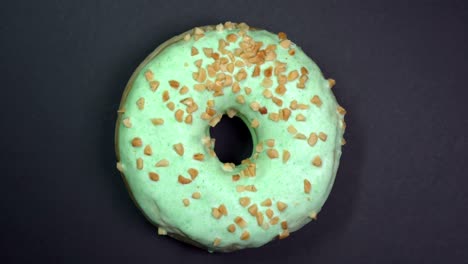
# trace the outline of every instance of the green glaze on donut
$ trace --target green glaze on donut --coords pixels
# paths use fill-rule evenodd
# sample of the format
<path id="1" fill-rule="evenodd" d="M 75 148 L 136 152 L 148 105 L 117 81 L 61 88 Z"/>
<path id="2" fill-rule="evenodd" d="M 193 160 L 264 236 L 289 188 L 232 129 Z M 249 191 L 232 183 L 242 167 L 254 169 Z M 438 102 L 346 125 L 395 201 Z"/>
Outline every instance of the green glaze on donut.
<path id="1" fill-rule="evenodd" d="M 133 199 L 148 219 L 159 228 L 158 234 L 166 234 L 212 251 L 229 251 L 251 247 L 258 247 L 278 237 L 283 238 L 310 222 L 321 209 L 330 192 L 338 168 L 345 125 L 343 118 L 345 111 L 337 102 L 331 90 L 334 80 L 325 80 L 317 65 L 296 45 L 285 38 L 284 32 L 276 35 L 264 30 L 250 29 L 245 23 L 237 24 L 228 22 L 214 27 L 197 28 L 174 38 L 163 44 L 142 63 L 130 80 L 121 103 L 116 131 L 117 167 L 122 173 Z M 251 130 L 254 146 L 251 157 L 240 165 L 222 164 L 215 155 L 213 142 L 209 137 L 209 126 L 217 123 L 223 114 L 237 114 Z M 254 77 L 255 67 L 260 69 L 259 75 Z"/>

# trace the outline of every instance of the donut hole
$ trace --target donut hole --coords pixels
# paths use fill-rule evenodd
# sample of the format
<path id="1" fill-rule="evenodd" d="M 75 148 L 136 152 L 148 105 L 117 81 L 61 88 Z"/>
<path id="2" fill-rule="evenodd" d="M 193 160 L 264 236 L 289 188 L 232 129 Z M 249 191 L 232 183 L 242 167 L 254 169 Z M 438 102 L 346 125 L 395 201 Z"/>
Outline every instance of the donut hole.
<path id="1" fill-rule="evenodd" d="M 253 142 L 251 132 L 243 120 L 236 116 L 230 118 L 224 114 L 219 123 L 214 127 L 210 127 L 210 137 L 216 139 L 214 150 L 219 160 L 224 163 L 233 163 L 237 165 L 241 164 L 241 161 L 251 156 L 253 149 Z"/>

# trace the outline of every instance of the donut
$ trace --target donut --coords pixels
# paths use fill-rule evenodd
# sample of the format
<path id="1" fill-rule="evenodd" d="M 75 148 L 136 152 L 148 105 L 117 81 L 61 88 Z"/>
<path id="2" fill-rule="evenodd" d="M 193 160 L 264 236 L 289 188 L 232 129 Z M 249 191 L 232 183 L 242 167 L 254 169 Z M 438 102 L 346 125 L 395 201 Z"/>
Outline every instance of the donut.
<path id="1" fill-rule="evenodd" d="M 339 164 L 345 127 L 344 116 L 346 112 L 337 102 L 331 88 L 336 82 L 332 79 L 325 79 L 317 65 L 282 32 L 276 34 L 241 23 L 226 22 L 215 26 L 197 27 L 166 41 L 150 54 L 135 71 L 125 89 L 118 112 L 115 138 L 117 166 L 135 203 L 149 222 L 157 227 L 157 234 L 169 236 L 212 252 L 225 252 L 261 246 L 276 238 L 283 239 L 316 218 L 331 190 Z M 240 117 L 251 132 L 253 145 L 252 154 L 238 165 L 220 162 L 214 150 L 215 139 L 210 137 L 209 127 L 215 127 L 221 118 Z"/>

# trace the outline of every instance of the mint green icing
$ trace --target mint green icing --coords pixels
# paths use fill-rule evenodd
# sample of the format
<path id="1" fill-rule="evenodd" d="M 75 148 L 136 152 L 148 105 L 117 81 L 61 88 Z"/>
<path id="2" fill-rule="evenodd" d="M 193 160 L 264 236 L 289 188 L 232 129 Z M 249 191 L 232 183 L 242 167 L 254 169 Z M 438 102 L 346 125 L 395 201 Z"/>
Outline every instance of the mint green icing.
<path id="1" fill-rule="evenodd" d="M 294 232 L 312 220 L 310 216 L 320 211 L 329 194 L 335 178 L 341 154 L 341 142 L 344 131 L 343 115 L 337 112 L 338 105 L 327 81 L 316 64 L 294 43 L 289 49 L 295 49 L 295 55 L 291 56 L 286 49 L 280 46 L 278 36 L 263 30 L 251 30 L 246 33 L 255 40 L 263 42 L 263 48 L 270 44 L 276 44 L 277 60 L 287 63 L 285 74 L 304 67 L 309 71 L 305 89 L 296 88 L 297 80 L 286 83 L 287 92 L 281 97 L 273 91 L 278 84 L 275 76 L 271 77 L 274 85 L 270 88 L 274 96 L 283 99 L 283 106 L 279 107 L 261 94 L 264 89 L 260 84 L 263 78 L 263 70 L 276 64 L 271 60 L 261 65 L 261 76 L 251 77 L 255 65 L 244 67 L 248 74 L 248 78 L 240 82 L 241 91 L 235 95 L 229 87 L 225 88 L 224 96 L 216 97 L 209 91 L 199 92 L 193 89 L 196 82 L 191 75 L 198 70 L 194 63 L 197 59 L 203 59 L 203 68 L 214 60 L 203 55 L 203 47 L 210 47 L 217 53 L 218 41 L 231 33 L 239 33 L 240 29 L 209 30 L 205 29 L 205 36 L 196 41 L 193 36 L 187 41 L 180 36 L 157 55 L 146 60 L 133 75 L 121 105 L 125 112 L 119 114 L 116 142 L 120 168 L 136 203 L 150 221 L 169 234 L 185 241 L 190 241 L 211 251 L 228 251 L 250 247 L 260 247 L 283 232 L 280 222 L 287 221 L 289 232 Z M 266 144 L 256 160 L 256 177 L 243 176 L 237 181 L 232 181 L 232 175 L 240 173 L 246 165 L 239 165 L 231 172 L 223 170 L 223 165 L 216 157 L 210 156 L 201 139 L 209 135 L 207 121 L 200 118 L 210 98 L 216 102 L 214 108 L 219 114 L 234 108 L 249 127 L 252 120 L 256 118 L 260 124 L 257 129 L 251 128 L 254 144 L 270 139 L 275 139 L 275 148 L 279 154 L 278 159 L 270 159 L 266 153 Z M 289 120 L 275 122 L 251 108 L 250 103 L 254 101 L 267 108 L 270 113 L 289 106 L 292 100 L 308 105 L 309 109 L 293 110 Z M 249 197 L 263 215 L 266 224 L 269 220 L 264 211 L 269 208 L 281 219 L 277 225 L 259 226 L 256 219 L 239 202 L 239 197 Z M 198 110 L 194 112 L 192 125 L 176 121 L 174 112 L 178 109 L 187 109 L 180 101 L 191 96 L 198 105 Z M 326 142 L 319 139 L 313 147 L 304 140 L 295 139 L 286 129 L 292 124 L 299 133 L 306 134 L 324 132 L 327 136 Z M 189 179 L 188 168 L 196 168 L 200 175 L 189 184 L 178 183 L 179 174 Z M 244 229 L 236 225 L 235 233 L 228 232 L 227 228 L 238 215 L 248 223 Z M 169 80 L 177 80 L 181 85 L 189 87 L 189 93 L 182 95 L 168 85 Z M 149 69 L 160 84 L 156 91 L 152 91 L 144 75 Z M 212 216 L 212 208 L 218 208 L 222 203 L 226 206 L 228 214 L 217 219 Z M 169 101 L 175 103 L 175 110 L 171 112 L 162 101 L 162 95 L 165 90 L 171 95 Z M 239 185 L 255 185 L 257 192 L 239 192 L 235 189 Z M 173 144 L 182 143 L 184 147 L 184 156 L 179 156 L 173 149 Z M 143 147 L 133 147 L 130 142 L 136 137 L 142 138 Z M 167 167 L 155 167 L 156 162 L 166 158 L 171 164 Z M 312 104 L 310 100 L 315 94 L 323 101 L 320 107 Z M 236 43 L 231 43 L 226 49 L 234 52 L 243 37 L 238 37 Z M 309 194 L 304 192 L 304 178 L 311 182 L 312 188 Z M 281 162 L 284 149 L 292 153 L 287 163 Z M 277 200 L 285 203 L 289 206 L 281 213 L 276 206 Z M 314 156 L 321 156 L 322 167 L 312 166 Z M 151 122 L 151 118 L 164 118 L 164 124 L 156 126 Z M 203 162 L 192 159 L 194 153 L 203 153 L 205 158 Z M 260 206 L 261 202 L 270 197 L 274 204 L 269 207 Z M 152 181 L 148 175 L 152 171 L 159 175 L 159 181 Z M 245 104 L 237 103 L 235 97 L 240 94 L 245 96 Z M 153 153 L 149 156 L 143 153 L 145 145 L 150 145 Z M 141 98 L 145 99 L 144 109 L 139 109 L 136 102 Z M 249 231 L 250 239 L 240 240 L 243 231 Z M 307 119 L 301 123 L 295 119 L 298 114 L 304 115 Z M 143 159 L 143 169 L 137 169 L 137 158 Z M 191 57 L 191 47 L 197 47 L 199 54 Z M 130 119 L 131 127 L 124 126 L 123 121 L 126 117 Z M 193 192 L 201 193 L 201 199 L 192 199 Z M 245 87 L 251 88 L 251 94 L 246 96 Z M 184 206 L 183 199 L 190 200 L 189 206 Z M 216 238 L 220 239 L 219 245 L 212 245 Z"/>

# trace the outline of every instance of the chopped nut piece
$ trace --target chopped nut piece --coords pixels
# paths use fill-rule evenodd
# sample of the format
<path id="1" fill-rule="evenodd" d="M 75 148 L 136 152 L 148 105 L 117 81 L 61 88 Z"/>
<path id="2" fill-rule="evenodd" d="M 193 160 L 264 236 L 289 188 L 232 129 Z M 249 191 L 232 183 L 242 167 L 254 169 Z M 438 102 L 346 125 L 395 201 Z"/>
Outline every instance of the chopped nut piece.
<path id="1" fill-rule="evenodd" d="M 336 82 L 334 79 L 328 79 L 329 87 L 329 88 L 333 88 L 335 86 Z"/>
<path id="2" fill-rule="evenodd" d="M 238 174 L 234 174 L 236 175 L 232 175 L 232 181 L 238 181 L 240 179 L 240 175 Z"/>
<path id="3" fill-rule="evenodd" d="M 274 147 L 275 143 L 275 140 L 273 139 L 267 139 L 265 142 L 267 146 L 271 148 Z"/>
<path id="4" fill-rule="evenodd" d="M 322 165 L 322 161 L 320 157 L 318 156 L 317 156 L 313 159 L 312 164 L 317 167 L 321 167 Z"/>
<path id="5" fill-rule="evenodd" d="M 182 144 L 183 143 L 176 143 L 178 144 L 174 144 L 173 147 L 175 151 L 179 156 L 183 156 L 184 152 L 184 148 Z"/>
<path id="6" fill-rule="evenodd" d="M 123 172 L 123 166 L 121 162 L 117 162 L 116 164 L 116 168 L 121 172 Z"/>
<path id="7" fill-rule="evenodd" d="M 318 136 L 320 140 L 324 141 L 324 143 L 327 139 L 327 134 L 326 134 L 322 132 L 320 132 Z"/>
<path id="8" fill-rule="evenodd" d="M 262 202 L 261 205 L 261 206 L 265 206 L 268 207 L 272 205 L 272 202 L 270 198 L 268 198 Z"/>
<path id="9" fill-rule="evenodd" d="M 243 240 L 248 240 L 250 237 L 250 233 L 247 231 L 245 231 L 241 234 L 240 239 Z"/>
<path id="10" fill-rule="evenodd" d="M 280 85 L 279 84 L 275 90 L 275 94 L 276 93 L 280 95 L 284 95 L 285 94 L 287 90 L 285 86 L 286 85 L 281 84 Z"/>
<path id="11" fill-rule="evenodd" d="M 252 76 L 252 77 L 256 77 L 260 75 L 260 66 L 256 65 L 253 71 Z"/>
<path id="12" fill-rule="evenodd" d="M 288 225 L 287 221 L 282 221 L 281 224 L 281 226 L 283 230 L 287 230 L 288 229 Z"/>
<path id="13" fill-rule="evenodd" d="M 273 68 L 271 65 L 269 68 L 268 66 L 268 68 L 264 70 L 264 76 L 268 78 L 272 76 Z"/>
<path id="14" fill-rule="evenodd" d="M 339 106 L 337 108 L 338 113 L 342 114 L 340 115 L 345 115 L 346 113 L 346 111 L 343 107 Z"/>
<path id="15" fill-rule="evenodd" d="M 287 81 L 293 81 L 299 77 L 299 74 L 297 70 L 293 70 L 295 71 L 291 71 L 288 75 L 287 79 L 289 80 Z"/>
<path id="16" fill-rule="evenodd" d="M 267 89 L 264 89 L 262 93 L 264 97 L 268 99 L 272 97 L 272 93 L 271 90 Z"/>
<path id="17" fill-rule="evenodd" d="M 257 212 L 256 215 L 257 223 L 259 226 L 263 226 L 262 225 L 264 221 L 264 217 L 262 213 L 261 212 Z"/>
<path id="18" fill-rule="evenodd" d="M 295 49 L 290 49 L 288 52 L 289 55 L 291 56 L 295 55 L 296 52 Z"/>
<path id="19" fill-rule="evenodd" d="M 268 208 L 265 212 L 268 218 L 271 219 L 272 218 L 274 214 L 273 210 L 269 209 Z"/>
<path id="20" fill-rule="evenodd" d="M 190 34 L 186 34 L 184 37 L 185 42 L 186 41 L 190 40 L 191 36 Z"/>
<path id="21" fill-rule="evenodd" d="M 343 138 L 342 137 L 341 144 L 341 145 L 345 145 L 346 144 L 346 140 Z"/>
<path id="22" fill-rule="evenodd" d="M 189 174 L 192 180 L 193 180 L 197 177 L 199 172 L 198 171 L 198 170 L 193 168 L 189 168 L 188 171 Z"/>
<path id="23" fill-rule="evenodd" d="M 291 134 L 296 134 L 297 133 L 297 129 L 292 125 L 290 125 L 289 127 L 288 125 L 287 131 Z"/>
<path id="24" fill-rule="evenodd" d="M 238 112 L 234 109 L 228 109 L 226 113 L 227 114 L 229 118 L 233 118 L 237 113 Z"/>
<path id="25" fill-rule="evenodd" d="M 158 82 L 160 81 L 151 81 L 150 84 L 150 88 L 154 93 L 158 88 L 160 83 Z"/>
<path id="26" fill-rule="evenodd" d="M 260 107 L 260 104 L 258 102 L 254 101 L 251 103 L 250 104 L 250 108 L 255 111 L 258 111 Z"/>
<path id="27" fill-rule="evenodd" d="M 223 31 L 224 27 L 222 23 L 221 23 L 217 25 L 216 26 L 216 31 L 220 32 Z"/>
<path id="28" fill-rule="evenodd" d="M 273 97 L 271 98 L 273 102 L 274 103 L 278 106 L 281 107 L 283 105 L 283 101 L 280 99 L 276 97 Z"/>
<path id="29" fill-rule="evenodd" d="M 282 120 L 287 121 L 288 121 L 291 114 L 291 110 L 287 108 L 283 108 L 282 110 L 281 108 L 281 112 Z"/>
<path id="30" fill-rule="evenodd" d="M 248 87 L 246 87 L 244 88 L 246 95 L 250 95 L 252 91 L 252 89 Z"/>
<path id="31" fill-rule="evenodd" d="M 212 216 L 217 219 L 220 219 L 222 215 L 222 214 L 219 210 L 218 208 L 212 208 Z"/>
<path id="32" fill-rule="evenodd" d="M 134 147 L 140 147 L 142 146 L 142 142 L 141 138 L 137 137 L 136 136 L 133 140 L 132 138 L 131 145 Z"/>
<path id="33" fill-rule="evenodd" d="M 258 206 L 255 204 L 252 205 L 248 207 L 248 211 L 252 216 L 256 216 L 256 215 L 258 211 Z"/>
<path id="34" fill-rule="evenodd" d="M 290 234 L 288 230 L 283 230 L 281 234 L 280 234 L 278 238 L 281 240 L 282 239 L 283 239 L 287 238 Z"/>
<path id="35" fill-rule="evenodd" d="M 305 67 L 301 67 L 301 75 L 307 75 L 309 73 L 307 69 Z"/>
<path id="36" fill-rule="evenodd" d="M 213 242 L 213 246 L 215 246 L 215 247 L 219 245 L 220 245 L 221 241 L 221 239 L 219 238 L 215 238 L 215 240 Z"/>
<path id="37" fill-rule="evenodd" d="M 314 95 L 312 99 L 310 100 L 312 104 L 317 105 L 315 106 L 320 107 L 322 104 L 322 102 L 320 98 L 318 97 L 320 96 Z"/>
<path id="38" fill-rule="evenodd" d="M 190 204 L 190 200 L 186 198 L 185 198 L 182 200 L 185 207 L 189 206 Z"/>
<path id="39" fill-rule="evenodd" d="M 186 124 L 192 124 L 193 119 L 192 115 L 187 115 L 184 121 Z"/>
<path id="40" fill-rule="evenodd" d="M 213 127 L 217 125 L 217 123 L 219 123 L 222 117 L 222 116 L 223 115 L 219 114 L 217 115 L 210 120 L 209 123 L 210 126 Z"/>
<path id="41" fill-rule="evenodd" d="M 145 99 L 142 97 L 138 99 L 136 103 L 139 110 L 143 110 L 144 108 L 145 103 Z"/>
<path id="42" fill-rule="evenodd" d="M 195 55 L 199 54 L 198 48 L 197 50 L 195 47 L 192 47 L 191 50 L 191 56 L 195 56 Z"/>
<path id="43" fill-rule="evenodd" d="M 164 228 L 158 227 L 158 235 L 167 235 L 167 232 Z"/>
<path id="44" fill-rule="evenodd" d="M 318 137 L 316 133 L 314 132 L 312 133 L 311 133 L 308 139 L 308 143 L 310 146 L 314 146 L 317 142 L 318 141 Z"/>
<path id="45" fill-rule="evenodd" d="M 246 79 L 247 75 L 247 72 L 243 69 L 239 70 L 238 72 L 235 76 L 236 81 L 240 82 L 241 81 L 245 79 Z"/>
<path id="46" fill-rule="evenodd" d="M 147 145 L 144 149 L 144 154 L 150 156 L 152 155 L 152 147 L 151 149 L 150 145 Z"/>
<path id="47" fill-rule="evenodd" d="M 170 99 L 169 92 L 166 90 L 165 90 L 162 95 L 162 99 L 164 103 L 165 102 L 169 100 Z"/>
<path id="48" fill-rule="evenodd" d="M 308 194 L 309 192 L 310 194 L 311 188 L 312 187 L 310 181 L 306 179 L 304 179 L 304 192 Z"/>
<path id="49" fill-rule="evenodd" d="M 174 80 L 170 80 L 169 83 L 170 87 L 175 88 L 173 89 L 178 89 L 180 85 L 180 84 L 179 82 Z"/>
<path id="50" fill-rule="evenodd" d="M 206 87 L 205 84 L 195 84 L 194 87 L 195 90 L 199 92 L 200 92 L 204 91 Z"/>
<path id="51" fill-rule="evenodd" d="M 160 125 L 164 124 L 164 119 L 160 118 L 155 118 L 151 119 L 152 124 L 155 125 Z"/>
<path id="52" fill-rule="evenodd" d="M 242 197 L 239 199 L 239 203 L 244 207 L 248 206 L 250 203 L 250 198 L 248 197 Z"/>
<path id="53" fill-rule="evenodd" d="M 233 224 L 230 224 L 227 229 L 230 233 L 231 233 L 235 232 L 236 228 L 237 227 Z"/>
<path id="54" fill-rule="evenodd" d="M 297 105 L 298 109 L 303 110 L 309 109 L 309 106 L 306 104 L 299 104 Z"/>
<path id="55" fill-rule="evenodd" d="M 266 151 L 269 158 L 271 159 L 275 159 L 279 157 L 279 154 L 277 150 L 275 149 L 269 149 Z"/>
<path id="56" fill-rule="evenodd" d="M 169 166 L 169 161 L 167 159 L 163 159 L 159 161 L 154 165 L 157 167 L 165 167 Z"/>
<path id="57" fill-rule="evenodd" d="M 238 95 L 236 98 L 236 102 L 241 103 L 239 104 L 244 104 L 245 103 L 245 99 L 244 99 L 243 95 Z"/>
<path id="58" fill-rule="evenodd" d="M 279 114 L 277 113 L 270 113 L 269 115 L 269 119 L 273 121 L 278 122 L 279 120 Z"/>
<path id="59" fill-rule="evenodd" d="M 306 117 L 302 114 L 297 114 L 295 120 L 300 122 L 301 121 L 305 121 L 306 119 Z"/>
<path id="60" fill-rule="evenodd" d="M 182 176 L 183 175 L 179 175 L 178 178 L 178 182 L 182 184 L 188 184 L 192 182 L 192 180 Z"/>
<path id="61" fill-rule="evenodd" d="M 183 110 L 179 109 L 175 112 L 175 117 L 178 122 L 182 122 L 183 120 L 183 114 L 184 114 Z"/>
<path id="62" fill-rule="evenodd" d="M 261 86 L 265 88 L 269 88 L 272 87 L 273 83 L 273 81 L 271 80 L 272 79 L 267 77 L 263 79 L 261 83 Z"/>
<path id="63" fill-rule="evenodd" d="M 281 40 L 287 39 L 287 37 L 286 33 L 282 32 L 279 32 L 278 34 L 278 38 Z"/>
<path id="64" fill-rule="evenodd" d="M 288 159 L 289 161 L 290 156 L 290 152 L 287 150 L 283 150 L 283 154 L 282 159 L 283 163 L 287 163 Z"/>
<path id="65" fill-rule="evenodd" d="M 203 161 L 204 159 L 204 154 L 200 153 L 197 153 L 193 155 L 193 159 L 194 159 L 198 161 Z"/>
<path id="66" fill-rule="evenodd" d="M 294 137 L 295 139 L 304 140 L 307 138 L 304 134 L 300 133 L 296 134 Z"/>
<path id="67" fill-rule="evenodd" d="M 233 93 L 237 93 L 241 90 L 240 89 L 239 83 L 235 82 L 234 82 L 232 86 L 232 91 Z"/>
<path id="68" fill-rule="evenodd" d="M 152 81 L 154 79 L 154 75 L 152 71 L 151 70 L 147 70 L 144 75 L 145 75 L 145 79 L 148 81 Z"/>
<path id="69" fill-rule="evenodd" d="M 131 128 L 132 126 L 131 122 L 129 117 L 126 118 L 125 117 L 122 121 L 124 127 L 125 126 L 127 128 Z"/>
<path id="70" fill-rule="evenodd" d="M 280 42 L 280 46 L 286 49 L 290 47 L 291 45 L 291 41 L 287 39 L 285 39 Z"/>
<path id="71" fill-rule="evenodd" d="M 277 202 L 277 207 L 280 212 L 284 211 L 287 207 L 287 204 L 280 201 Z"/>
<path id="72" fill-rule="evenodd" d="M 237 36 L 238 35 L 234 34 L 230 33 L 232 34 L 228 34 L 226 38 L 227 41 L 230 42 L 235 42 L 237 40 Z"/>
<path id="73" fill-rule="evenodd" d="M 170 102 L 166 104 L 167 108 L 172 111 L 175 109 L 175 104 L 172 102 Z"/>
<path id="74" fill-rule="evenodd" d="M 142 158 L 138 158 L 136 161 L 136 166 L 138 170 L 142 170 L 143 168 L 143 160 Z"/>
<path id="75" fill-rule="evenodd" d="M 153 172 L 150 172 L 148 173 L 150 180 L 154 181 L 158 181 L 159 179 L 159 175 L 157 173 Z"/>
<path id="76" fill-rule="evenodd" d="M 227 216 L 228 214 L 228 212 L 226 206 L 223 204 L 221 204 L 218 208 L 219 211 L 222 215 Z"/>
<path id="77" fill-rule="evenodd" d="M 234 221 L 239 227 L 244 228 L 247 226 L 247 222 L 241 217 L 237 216 L 234 220 Z"/>
<path id="78" fill-rule="evenodd" d="M 272 225 L 276 225 L 279 221 L 279 217 L 277 216 L 275 217 L 274 217 L 270 220 L 270 224 Z"/>
<path id="79" fill-rule="evenodd" d="M 310 218 L 314 220 L 317 220 L 317 213 L 315 212 L 311 212 L 309 215 Z"/>
<path id="80" fill-rule="evenodd" d="M 200 192 L 195 192 L 192 194 L 192 198 L 195 199 L 200 199 L 201 197 L 201 196 Z"/>

